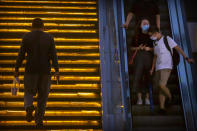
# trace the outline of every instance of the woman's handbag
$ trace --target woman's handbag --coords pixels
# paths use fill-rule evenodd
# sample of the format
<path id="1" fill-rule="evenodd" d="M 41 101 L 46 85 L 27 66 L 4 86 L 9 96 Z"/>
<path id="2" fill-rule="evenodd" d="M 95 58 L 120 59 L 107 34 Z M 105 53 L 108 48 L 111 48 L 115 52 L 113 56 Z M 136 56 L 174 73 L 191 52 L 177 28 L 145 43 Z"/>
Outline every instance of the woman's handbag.
<path id="1" fill-rule="evenodd" d="M 137 54 L 138 51 L 137 48 L 129 60 L 129 65 L 132 65 Z"/>

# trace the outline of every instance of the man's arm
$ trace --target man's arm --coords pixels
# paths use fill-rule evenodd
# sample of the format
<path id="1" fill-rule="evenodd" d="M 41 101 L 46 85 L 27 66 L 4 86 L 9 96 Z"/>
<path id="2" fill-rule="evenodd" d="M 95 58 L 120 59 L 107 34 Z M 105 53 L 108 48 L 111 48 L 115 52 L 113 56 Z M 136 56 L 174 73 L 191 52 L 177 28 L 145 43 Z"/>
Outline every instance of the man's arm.
<path id="1" fill-rule="evenodd" d="M 19 75 L 19 67 L 20 67 L 22 63 L 25 58 L 25 52 L 26 54 L 25 45 L 25 41 L 23 37 L 22 43 L 18 54 L 18 56 L 16 61 L 15 70 L 15 75 L 14 73 L 15 77 L 18 77 Z"/>
<path id="2" fill-rule="evenodd" d="M 123 24 L 123 27 L 127 29 L 131 20 L 132 20 L 134 14 L 131 12 L 129 12 L 129 13 L 126 20 L 125 24 Z"/>
<path id="3" fill-rule="evenodd" d="M 151 76 L 152 75 L 154 71 L 155 65 L 156 65 L 157 55 L 154 55 L 152 66 L 151 70 L 150 71 Z"/>
<path id="4" fill-rule="evenodd" d="M 160 30 L 160 14 L 157 14 L 156 17 L 156 24 L 158 29 Z"/>
<path id="5" fill-rule="evenodd" d="M 58 63 L 57 52 L 55 46 L 54 40 L 52 36 L 51 38 L 51 46 L 50 51 L 51 53 L 52 65 L 55 69 L 56 72 L 59 72 L 59 67 Z"/>
<path id="6" fill-rule="evenodd" d="M 51 48 L 50 48 L 52 63 L 53 68 L 54 66 L 55 72 L 54 77 L 56 77 L 57 83 L 58 85 L 59 81 L 59 67 L 58 62 L 57 53 L 54 41 L 54 39 L 55 38 L 51 37 Z"/>
<path id="7" fill-rule="evenodd" d="M 178 46 L 178 45 L 174 47 L 184 58 L 188 63 L 194 63 L 194 60 L 187 57 L 183 50 Z"/>

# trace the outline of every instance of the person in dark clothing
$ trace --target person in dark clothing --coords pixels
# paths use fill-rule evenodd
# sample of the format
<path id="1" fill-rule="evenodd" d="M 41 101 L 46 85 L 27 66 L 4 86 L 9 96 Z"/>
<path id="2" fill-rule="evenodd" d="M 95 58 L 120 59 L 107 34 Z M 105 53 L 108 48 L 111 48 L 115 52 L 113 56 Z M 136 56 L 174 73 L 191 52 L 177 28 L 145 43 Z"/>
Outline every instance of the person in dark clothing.
<path id="1" fill-rule="evenodd" d="M 132 87 L 134 92 L 137 93 L 137 99 L 138 97 L 137 104 L 140 105 L 143 103 L 142 98 L 142 94 L 143 92 L 146 93 L 145 102 L 146 105 L 150 105 L 148 89 L 148 85 L 150 82 L 150 77 L 151 77 L 149 72 L 151 68 L 153 56 L 152 50 L 153 52 L 153 42 L 150 38 L 150 36 L 148 33 L 150 22 L 146 19 L 144 19 L 139 23 L 136 34 L 133 39 L 131 50 L 135 50 L 137 52 L 136 56 L 134 60 L 134 72 L 133 87 Z M 141 85 L 139 84 L 143 83 L 143 85 Z M 141 88 L 139 87 L 141 86 Z"/>
<path id="2" fill-rule="evenodd" d="M 21 67 L 23 60 L 26 59 L 25 71 L 24 78 L 24 104 L 26 111 L 26 118 L 28 122 L 31 122 L 33 118 L 32 114 L 35 109 L 33 105 L 33 96 L 35 96 L 37 92 L 38 93 L 37 102 L 37 108 L 35 112 L 35 121 L 37 126 L 42 127 L 43 123 L 43 118 L 44 116 L 46 103 L 47 101 L 50 88 L 51 80 L 51 67 L 50 60 L 52 60 L 52 65 L 55 69 L 55 75 L 58 80 L 59 80 L 59 74 L 58 59 L 56 54 L 56 50 L 53 37 L 50 34 L 43 32 L 44 25 L 43 21 L 39 18 L 35 18 L 33 21 L 32 26 L 32 31 L 24 35 L 17 59 L 16 61 L 15 72 L 15 77 L 19 77 L 19 67 Z"/>
<path id="3" fill-rule="evenodd" d="M 145 18 L 149 20 L 151 25 L 152 26 L 156 26 L 160 31 L 160 11 L 156 3 L 152 0 L 138 0 L 134 3 L 133 3 L 129 11 L 125 24 L 123 24 L 123 27 L 128 28 L 128 26 L 130 22 L 133 18 L 134 14 L 136 18 L 136 23 L 137 23 L 143 19 Z"/>

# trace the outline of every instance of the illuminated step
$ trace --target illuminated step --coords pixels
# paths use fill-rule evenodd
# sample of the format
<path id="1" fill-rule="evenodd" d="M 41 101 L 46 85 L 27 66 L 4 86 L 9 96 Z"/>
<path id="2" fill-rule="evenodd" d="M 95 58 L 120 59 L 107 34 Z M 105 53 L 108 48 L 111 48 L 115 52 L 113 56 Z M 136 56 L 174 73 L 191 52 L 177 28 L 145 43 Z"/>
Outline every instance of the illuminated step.
<path id="1" fill-rule="evenodd" d="M 66 84 L 62 85 L 58 84 L 59 85 L 55 84 L 52 84 L 50 88 L 51 89 L 77 89 L 75 90 L 84 89 L 100 89 L 100 85 L 98 84 Z M 11 89 L 13 86 L 13 84 L 0 84 L 0 89 Z M 19 86 L 20 89 L 24 89 L 24 84 L 20 84 L 20 88 Z"/>
<path id="2" fill-rule="evenodd" d="M 53 129 L 53 130 L 47 130 L 47 131 L 103 131 L 102 129 L 91 129 L 92 127 L 88 129 L 83 128 L 83 129 L 80 129 L 81 127 L 77 127 L 75 129 Z M 27 131 L 27 130 L 24 129 L 20 129 L 20 131 Z M 28 129 L 28 131 L 35 131 L 35 130 Z M 6 131 L 13 131 L 13 130 L 10 130 L 8 129 Z M 9 128 L 9 126 L 4 126 Z M 40 130 L 37 130 L 37 131 L 40 131 Z M 19 125 L 20 127 L 21 125 Z M 49 124 L 48 126 L 50 126 Z M 32 126 L 30 128 L 32 128 Z M 53 127 L 53 124 L 52 127 Z M 72 126 L 72 125 L 71 126 Z M 97 128 L 97 127 L 96 128 Z M 101 128 L 101 127 L 100 127 Z M 15 130 L 14 130 L 15 131 Z"/>
<path id="3" fill-rule="evenodd" d="M 43 123 L 44 125 L 48 126 L 52 125 L 50 126 L 55 126 L 53 125 L 58 126 L 99 126 L 100 124 L 99 122 L 94 120 L 95 121 L 91 120 L 44 120 Z M 20 121 L 12 120 L 14 121 L 0 121 L 0 126 L 21 126 L 19 125 L 25 126 L 32 125 L 32 126 L 34 125 L 35 127 L 35 123 L 33 120 L 32 122 L 22 121 L 18 120 Z"/>
<path id="4" fill-rule="evenodd" d="M 59 72 L 98 72 L 98 69 L 96 68 L 59 68 Z M 14 72 L 15 70 L 15 68 L 0 68 L 0 72 Z M 24 68 L 20 68 L 19 70 L 20 72 L 24 72 L 26 70 Z M 54 72 L 55 72 L 54 68 L 52 68 L 51 71 Z"/>
<path id="5" fill-rule="evenodd" d="M 100 76 L 61 76 L 61 74 L 59 79 L 63 81 L 100 81 Z M 4 76 L 0 75 L 0 80 L 13 80 L 13 76 Z M 19 79 L 22 80 L 24 79 L 24 76 L 20 76 Z M 52 80 L 55 80 L 54 77 L 51 77 Z"/>
<path id="6" fill-rule="evenodd" d="M 53 102 L 49 101 L 49 103 L 48 101 L 46 107 L 101 107 L 101 103 L 99 102 L 64 102 L 66 101 L 62 102 Z M 8 102 L 0 101 L 0 107 L 24 107 L 24 102 Z M 37 107 L 37 102 L 33 102 L 34 106 Z"/>
<path id="7" fill-rule="evenodd" d="M 72 17 L 74 18 L 66 17 L 68 18 L 53 17 L 45 17 L 40 19 L 43 19 L 41 20 L 48 21 L 98 21 L 98 18 L 82 18 L 76 17 L 77 18 Z M 0 17 L 0 20 L 14 20 L 12 21 L 19 20 L 32 20 L 35 18 L 25 17 Z"/>
<path id="8" fill-rule="evenodd" d="M 78 5 L 85 4 L 96 4 L 96 1 L 87 1 L 89 0 L 85 1 L 57 1 L 59 0 L 55 1 L 39 1 L 31 0 L 33 1 L 28 0 L 22 1 L 24 0 L 1 0 L 1 2 L 10 3 L 12 2 L 17 3 L 47 3 L 45 4 L 51 3 L 49 4 L 53 3 L 56 4 L 54 3 L 68 4 L 80 4 Z"/>
<path id="9" fill-rule="evenodd" d="M 78 38 L 54 38 L 55 42 L 99 42 L 99 39 L 97 38 L 82 38 L 76 39 Z M 6 39 L 0 38 L 0 42 L 20 42 L 23 40 L 20 38 L 12 38 Z"/>
<path id="10" fill-rule="evenodd" d="M 100 60 L 58 60 L 58 63 L 61 64 L 77 64 L 75 65 L 82 64 L 92 64 L 96 65 L 100 64 Z M 0 64 L 16 64 L 16 60 L 0 60 Z M 24 62 L 25 63 L 26 63 L 25 59 Z"/>
<path id="11" fill-rule="evenodd" d="M 61 9 L 65 10 L 66 9 L 81 10 L 94 10 L 97 8 L 94 6 L 42 6 L 38 5 L 40 6 L 36 5 L 33 5 L 29 6 L 31 5 L 19 6 L 14 6 L 10 5 L 12 6 L 8 5 L 10 6 L 6 5 L 0 5 L 0 8 L 9 8 L 14 9 L 12 8 L 19 9 Z"/>
<path id="12" fill-rule="evenodd" d="M 58 56 L 85 56 L 94 57 L 98 57 L 101 55 L 98 53 L 57 53 Z M 0 56 L 18 56 L 18 53 L 14 52 L 10 53 L 0 53 Z"/>
<path id="13" fill-rule="evenodd" d="M 44 23 L 44 26 L 47 27 L 93 27 L 96 25 L 94 24 L 65 24 L 51 23 Z M 32 23 L 0 23 L 0 26 L 32 26 Z"/>
<path id="14" fill-rule="evenodd" d="M 88 15 L 95 16 L 98 14 L 95 12 L 73 12 L 75 11 L 71 12 L 64 12 L 54 11 L 56 12 L 50 11 L 0 11 L 0 14 L 17 14 L 15 15 L 20 14 L 28 15 L 26 14 L 33 15 L 47 15 L 45 14 L 50 15 Z"/>
<path id="15" fill-rule="evenodd" d="M 54 93 L 50 92 L 49 94 L 49 98 L 63 98 L 61 99 L 69 98 L 73 98 L 71 99 L 76 98 L 99 98 L 101 97 L 97 94 L 93 93 L 86 92 L 88 93 L 83 92 L 73 93 Z M 0 93 L 0 98 L 6 98 L 4 99 L 13 98 L 24 98 L 24 92 L 18 92 L 16 96 L 14 96 L 10 93 L 12 92 L 2 92 L 4 93 Z M 34 96 L 35 99 L 37 96 Z"/>
<path id="16" fill-rule="evenodd" d="M 71 111 L 68 110 L 64 111 L 60 111 L 58 110 L 54 111 L 50 110 L 49 112 L 48 109 L 45 113 L 45 116 L 91 116 L 89 117 L 94 116 L 100 116 L 100 112 L 98 111 L 93 111 L 95 110 L 91 111 L 87 110 L 75 111 L 71 110 Z M 26 113 L 26 111 L 22 110 L 21 111 L 9 110 L 0 110 L 0 116 L 21 116 L 25 117 Z"/>
<path id="17" fill-rule="evenodd" d="M 77 129 L 61 129 L 49 130 L 46 131 L 104 131 L 101 129 L 88 129 L 82 128 L 84 129 L 78 129 L 78 127 L 75 128 Z M 27 130 L 23 129 L 25 130 L 21 129 L 19 130 L 22 131 L 27 131 Z M 36 130 L 31 130 L 29 128 L 28 131 L 35 131 Z M 14 131 L 12 130 L 5 130 L 8 131 Z M 39 129 L 38 131 L 40 131 Z"/>
<path id="18" fill-rule="evenodd" d="M 97 45 L 90 45 L 76 46 L 72 46 L 60 45 L 56 45 L 56 49 L 99 49 L 99 46 Z M 20 49 L 20 46 L 15 45 L 11 45 L 7 46 L 0 45 L 0 49 Z"/>
<path id="19" fill-rule="evenodd" d="M 80 29 L 76 30 L 64 29 L 49 29 L 43 32 L 52 33 L 97 33 L 97 31 L 95 30 L 84 30 Z M 31 30 L 23 29 L 0 29 L 0 32 L 6 32 L 7 33 L 12 32 L 16 33 L 23 32 L 21 33 L 31 32 Z"/>

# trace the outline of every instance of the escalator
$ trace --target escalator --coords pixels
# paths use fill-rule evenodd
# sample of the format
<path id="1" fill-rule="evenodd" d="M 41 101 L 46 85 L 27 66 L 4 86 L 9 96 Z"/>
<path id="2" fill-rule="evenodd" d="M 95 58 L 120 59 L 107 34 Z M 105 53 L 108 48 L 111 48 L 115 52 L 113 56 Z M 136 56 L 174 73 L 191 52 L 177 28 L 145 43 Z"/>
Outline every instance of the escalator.
<path id="1" fill-rule="evenodd" d="M 26 112 L 25 112 L 23 99 L 24 95 L 23 77 L 24 73 L 24 60 L 23 67 L 19 69 L 21 73 L 20 76 L 21 84 L 17 96 L 12 96 L 10 91 L 12 86 L 14 68 L 22 37 L 25 33 L 30 31 L 33 18 L 39 17 L 44 20 L 45 31 L 53 35 L 54 37 L 57 50 L 58 60 L 60 68 L 60 81 L 58 85 L 52 76 L 52 83 L 46 110 L 44 121 L 44 129 L 48 130 L 52 129 L 56 130 L 61 129 L 79 130 L 83 129 L 92 130 L 102 130 L 102 119 L 101 96 L 100 73 L 100 57 L 99 48 L 98 25 L 98 7 L 97 0 L 49 0 L 45 1 L 29 0 L 0 0 L 0 130 L 26 130 L 35 129 L 35 121 L 28 123 L 25 119 Z M 34 105 L 36 105 L 36 96 L 34 99 Z M 54 69 L 52 69 L 52 73 L 54 73 Z"/>
<path id="2" fill-rule="evenodd" d="M 133 125 L 132 123 L 133 129 L 135 131 L 168 131 L 177 130 L 182 131 L 186 130 L 185 126 L 184 115 L 182 106 L 180 90 L 177 71 L 174 69 L 169 79 L 167 87 L 169 88 L 173 96 L 172 97 L 172 106 L 168 108 L 165 116 L 160 114 L 159 113 L 159 105 L 158 96 L 159 95 L 154 92 L 153 93 L 154 111 L 151 110 L 149 106 L 144 105 L 140 106 L 136 105 L 136 94 L 131 94 L 132 113 L 132 117 Z M 161 30 L 164 35 L 168 35 L 172 37 L 168 8 L 168 4 L 166 0 L 158 0 L 157 3 L 159 7 L 160 11 L 161 19 Z M 131 41 L 132 41 L 130 35 L 131 37 L 134 33 L 135 23 L 131 23 L 130 26 L 129 30 L 127 32 L 127 40 L 128 46 Z M 130 77 L 130 84 L 131 82 L 132 83 L 133 77 L 131 72 Z M 132 1 L 130 1 L 129 4 L 127 2 L 127 6 L 132 4 Z M 128 9 L 130 7 L 126 6 L 127 10 Z M 132 84 L 129 87 L 132 88 L 131 86 Z"/>

